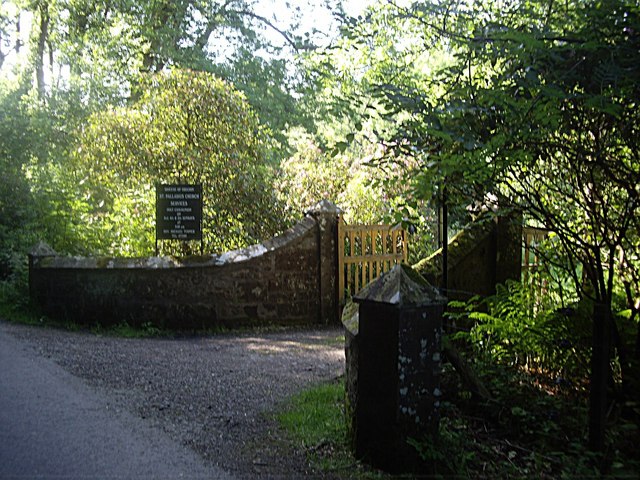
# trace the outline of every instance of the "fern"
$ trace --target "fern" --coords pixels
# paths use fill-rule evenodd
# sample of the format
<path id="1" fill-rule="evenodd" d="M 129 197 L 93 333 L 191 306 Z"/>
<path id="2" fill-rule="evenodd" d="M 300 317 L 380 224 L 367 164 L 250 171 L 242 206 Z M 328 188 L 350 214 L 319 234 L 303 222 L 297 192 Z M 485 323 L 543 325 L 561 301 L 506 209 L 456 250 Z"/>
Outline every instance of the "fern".
<path id="1" fill-rule="evenodd" d="M 588 372 L 589 328 L 588 309 L 579 304 L 570 309 L 552 309 L 536 312 L 531 308 L 531 295 L 529 289 L 518 282 L 509 281 L 505 284 L 497 287 L 496 294 L 481 301 L 475 299 L 457 307 L 460 315 L 464 314 L 474 322 L 469 332 L 459 332 L 452 337 L 457 340 L 464 339 L 470 341 L 477 354 L 488 357 L 503 364 L 549 373 L 564 379 L 569 378 L 582 379 Z"/>

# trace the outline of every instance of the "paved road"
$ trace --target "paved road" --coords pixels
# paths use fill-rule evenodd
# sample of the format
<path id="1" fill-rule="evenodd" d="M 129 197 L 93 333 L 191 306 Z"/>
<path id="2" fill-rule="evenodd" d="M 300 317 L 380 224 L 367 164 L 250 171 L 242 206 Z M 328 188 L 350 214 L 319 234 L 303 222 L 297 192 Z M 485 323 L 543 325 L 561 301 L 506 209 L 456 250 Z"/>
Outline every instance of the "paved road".
<path id="1" fill-rule="evenodd" d="M 97 392 L 46 358 L 39 357 L 17 340 L 0 329 L 0 479 L 86 479 L 90 478 L 163 479 L 186 478 L 230 479 L 231 475 L 213 466 L 205 465 L 196 454 L 166 437 L 161 431 L 152 429 L 128 413 L 116 410 L 107 398 L 100 397 Z"/>

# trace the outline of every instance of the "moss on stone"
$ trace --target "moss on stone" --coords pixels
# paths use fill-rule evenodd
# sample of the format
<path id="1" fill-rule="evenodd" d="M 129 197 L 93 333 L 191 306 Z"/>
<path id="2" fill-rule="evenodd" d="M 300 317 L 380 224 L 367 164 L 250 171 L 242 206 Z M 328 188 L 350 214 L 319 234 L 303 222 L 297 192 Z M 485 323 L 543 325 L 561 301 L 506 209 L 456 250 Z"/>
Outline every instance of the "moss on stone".
<path id="1" fill-rule="evenodd" d="M 350 300 L 349 300 L 345 306 L 343 310 L 342 319 L 343 326 L 354 336 L 358 335 L 359 329 L 359 305 Z"/>
<path id="2" fill-rule="evenodd" d="M 431 287 L 432 283 L 425 276 L 416 266 L 412 267 L 403 263 L 402 267 L 404 271 L 411 280 L 421 285 Z M 429 267 L 429 264 L 425 262 L 425 266 Z M 422 260 L 419 264 L 426 261 Z"/>
<path id="3" fill-rule="evenodd" d="M 95 267 L 98 268 L 109 268 L 111 262 L 112 265 L 113 263 L 113 258 L 111 257 L 96 257 L 95 260 Z"/>
<path id="4" fill-rule="evenodd" d="M 470 224 L 464 229 L 457 234 L 449 241 L 448 256 L 448 270 L 455 268 L 477 245 L 494 231 L 495 223 L 492 218 L 486 217 Z M 430 256 L 416 263 L 413 268 L 428 281 L 434 284 L 438 283 L 442 275 L 442 249 L 439 249 Z"/>

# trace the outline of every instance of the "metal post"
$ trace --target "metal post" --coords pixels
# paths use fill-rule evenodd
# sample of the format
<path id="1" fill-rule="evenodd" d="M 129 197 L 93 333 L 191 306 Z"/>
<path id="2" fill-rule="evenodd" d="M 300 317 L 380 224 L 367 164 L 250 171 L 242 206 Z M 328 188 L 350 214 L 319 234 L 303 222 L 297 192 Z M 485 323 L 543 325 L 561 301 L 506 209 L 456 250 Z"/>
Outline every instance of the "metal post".
<path id="1" fill-rule="evenodd" d="M 442 267 L 442 283 L 441 288 L 443 292 L 446 295 L 448 287 L 448 212 L 446 192 L 446 186 L 444 186 L 442 196 Z"/>

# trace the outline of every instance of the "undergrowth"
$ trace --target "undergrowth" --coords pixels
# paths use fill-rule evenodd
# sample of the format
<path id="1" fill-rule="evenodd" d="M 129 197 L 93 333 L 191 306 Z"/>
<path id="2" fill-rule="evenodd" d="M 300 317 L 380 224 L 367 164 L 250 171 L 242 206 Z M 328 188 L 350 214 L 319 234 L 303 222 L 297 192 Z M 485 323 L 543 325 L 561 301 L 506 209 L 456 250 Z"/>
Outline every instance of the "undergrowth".
<path id="1" fill-rule="evenodd" d="M 482 402 L 465 389 L 458 375 L 449 364 L 445 364 L 441 378 L 443 397 L 440 411 L 441 417 L 438 435 L 434 438 L 413 439 L 409 441 L 433 468 L 429 478 L 538 478 L 542 479 L 573 478 L 637 478 L 640 468 L 640 462 L 636 457 L 636 448 L 640 441 L 638 425 L 621 417 L 625 405 L 614 405 L 610 414 L 608 449 L 604 454 L 596 454 L 586 449 L 587 421 L 587 395 L 584 391 L 517 369 L 477 360 L 473 362 L 474 369 L 492 394 L 492 400 Z M 327 474 L 343 478 L 395 478 L 358 462 L 349 451 L 344 408 L 344 382 L 340 380 L 312 388 L 292 398 L 286 409 L 276 416 L 291 436 L 294 446 L 305 450 L 313 466 Z"/>
<path id="2" fill-rule="evenodd" d="M 623 405 L 612 406 L 607 450 L 604 454 L 596 454 L 586 448 L 588 399 L 586 393 L 575 389 L 517 369 L 476 361 L 473 366 L 492 394 L 492 400 L 482 401 L 474 397 L 463 388 L 457 374 L 447 365 L 442 376 L 442 390 L 446 393 L 441 409 L 440 431 L 437 439 L 426 439 L 414 443 L 424 458 L 433 462 L 436 472 L 442 476 L 457 475 L 467 478 L 499 478 L 514 477 L 537 478 L 581 478 L 590 477 L 621 478 L 637 478 L 640 464 L 635 455 L 635 446 L 639 440 L 637 424 L 619 418 Z"/>

